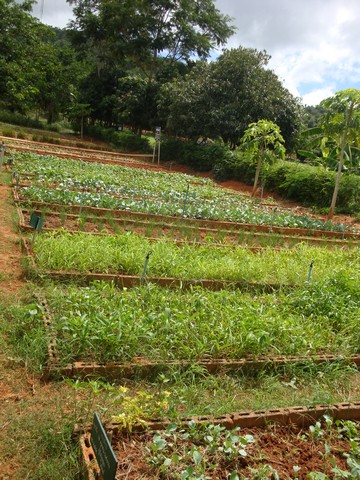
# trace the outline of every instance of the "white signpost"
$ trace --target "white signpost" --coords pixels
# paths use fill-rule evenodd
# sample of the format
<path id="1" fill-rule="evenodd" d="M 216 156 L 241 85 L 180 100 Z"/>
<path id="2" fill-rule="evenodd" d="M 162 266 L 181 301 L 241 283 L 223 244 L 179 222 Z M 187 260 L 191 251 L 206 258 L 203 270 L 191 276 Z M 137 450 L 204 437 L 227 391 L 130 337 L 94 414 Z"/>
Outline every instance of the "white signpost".
<path id="1" fill-rule="evenodd" d="M 153 153 L 153 157 L 152 161 L 154 164 L 155 159 L 156 151 L 157 148 L 157 160 L 158 166 L 160 163 L 160 153 L 161 135 L 161 127 L 155 127 L 155 140 Z"/>

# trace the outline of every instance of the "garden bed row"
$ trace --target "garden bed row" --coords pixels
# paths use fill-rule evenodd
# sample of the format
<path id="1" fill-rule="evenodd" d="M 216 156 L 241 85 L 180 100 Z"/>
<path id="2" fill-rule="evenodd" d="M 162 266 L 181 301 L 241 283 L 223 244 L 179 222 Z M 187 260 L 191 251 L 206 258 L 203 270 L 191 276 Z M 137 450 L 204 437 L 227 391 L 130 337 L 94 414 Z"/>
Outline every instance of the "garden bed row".
<path id="1" fill-rule="evenodd" d="M 54 155 L 63 158 L 80 158 L 85 160 L 88 157 L 94 157 L 95 162 L 97 158 L 100 162 L 115 160 L 125 160 L 129 158 L 133 160 L 140 160 L 144 165 L 149 166 L 147 161 L 152 160 L 152 154 L 123 153 L 101 149 L 95 149 L 62 145 L 58 146 L 52 143 L 38 142 L 22 139 L 16 139 L 8 137 L 3 137 L 4 140 L 8 149 L 8 155 L 10 155 L 10 149 L 27 152 L 50 155 Z"/>
<path id="2" fill-rule="evenodd" d="M 295 284 L 256 282 L 242 280 L 238 281 L 234 280 L 210 279 L 189 279 L 170 277 L 164 277 L 145 275 L 134 275 L 122 273 L 96 273 L 94 272 L 84 273 L 73 271 L 68 271 L 40 270 L 36 264 L 31 245 L 27 239 L 22 238 L 22 246 L 27 258 L 29 268 L 28 272 L 31 277 L 35 274 L 58 282 L 69 283 L 75 283 L 80 286 L 90 285 L 93 281 L 110 283 L 122 289 L 138 287 L 145 284 L 154 284 L 165 288 L 180 289 L 185 290 L 194 287 L 200 287 L 215 291 L 219 291 L 224 289 L 269 293 L 278 291 L 285 288 L 289 289 L 296 288 Z"/>
<path id="3" fill-rule="evenodd" d="M 45 150 L 39 149 L 35 149 L 32 147 L 11 147 L 11 150 L 9 148 L 9 156 L 12 149 L 19 152 L 29 152 L 41 155 L 52 155 L 61 158 L 66 159 L 79 160 L 92 163 L 98 163 L 129 166 L 136 168 L 154 169 L 158 170 L 158 166 L 151 163 L 151 155 L 127 154 L 120 155 L 122 154 L 117 154 L 116 158 L 111 158 L 111 155 L 107 155 L 102 157 L 97 156 L 93 153 L 82 153 L 84 152 L 88 152 L 88 150 L 80 150 L 81 153 L 69 153 L 59 152 L 50 148 Z"/>
<path id="4" fill-rule="evenodd" d="M 205 228 L 227 230 L 233 232 L 246 231 L 254 233 L 270 234 L 273 233 L 281 235 L 285 238 L 297 236 L 307 239 L 317 238 L 322 239 L 335 239 L 360 241 L 360 233 L 348 231 L 346 232 L 340 232 L 324 230 L 312 230 L 301 228 L 280 227 L 267 225 L 260 225 L 252 224 L 206 220 L 189 218 L 185 218 L 178 216 L 169 216 L 137 212 L 125 210 L 115 210 L 111 209 L 76 205 L 57 204 L 34 201 L 29 202 L 20 198 L 15 188 L 13 192 L 15 202 L 26 205 L 35 209 L 42 211 L 46 210 L 67 212 L 79 214 L 81 212 L 97 215 L 107 216 L 116 219 L 136 219 L 146 221 L 153 221 L 184 225 L 199 228 Z"/>
<path id="5" fill-rule="evenodd" d="M 266 246 L 272 246 L 272 248 L 291 248 L 298 243 L 305 242 L 314 245 L 322 245 L 331 248 L 353 248 L 357 242 L 336 239 L 287 235 L 283 236 L 273 233 L 262 233 L 239 230 L 219 229 L 189 225 L 184 222 L 148 221 L 144 219 L 117 218 L 100 215 L 99 216 L 51 211 L 31 210 L 27 208 L 17 208 L 20 221 L 20 230 L 29 231 L 33 229 L 29 224 L 32 213 L 44 218 L 43 230 L 48 231 L 64 228 L 65 230 L 73 232 L 80 231 L 90 232 L 96 234 L 116 234 L 131 231 L 141 234 L 148 238 L 170 237 L 177 241 L 205 242 L 210 245 L 217 242 L 238 245 L 243 245 L 256 250 Z"/>
<path id="6" fill-rule="evenodd" d="M 59 376 L 69 378 L 104 378 L 108 380 L 118 380 L 138 378 L 155 378 L 158 374 L 167 372 L 172 369 L 185 370 L 197 366 L 210 374 L 240 373 L 249 374 L 261 370 L 272 370 L 290 365 L 319 365 L 340 362 L 360 369 L 360 353 L 346 357 L 338 355 L 314 354 L 298 356 L 292 355 L 286 355 L 249 357 L 240 359 L 225 359 L 182 360 L 150 361 L 144 358 L 136 358 L 132 361 L 119 363 L 115 362 L 102 363 L 78 361 L 65 366 L 61 366 L 61 359 L 56 347 L 56 333 L 53 325 L 51 313 L 46 300 L 42 296 L 37 295 L 38 302 L 42 305 L 44 326 L 48 342 L 48 363 L 43 375 L 44 380 Z"/>
<path id="7" fill-rule="evenodd" d="M 74 204 L 81 203 L 97 207 L 128 210 L 165 215 L 177 215 L 185 210 L 187 217 L 276 226 L 282 226 L 298 228 L 337 231 L 343 234 L 347 229 L 346 225 L 321 220 L 313 216 L 296 215 L 292 209 L 287 209 L 277 205 L 266 205 L 247 198 L 243 198 L 235 192 L 221 189 L 208 179 L 202 179 L 178 173 L 171 175 L 165 172 L 152 172 L 145 169 L 135 169 L 123 166 L 94 164 L 90 165 L 85 162 L 75 161 L 64 161 L 54 156 L 45 157 L 37 154 L 17 154 L 14 159 L 14 167 L 18 176 L 36 172 L 39 180 L 35 186 L 22 189 L 23 195 L 30 200 L 66 204 Z M 45 184 L 57 185 L 61 188 L 45 188 Z M 191 183 L 198 186 L 190 189 Z"/>
<path id="8" fill-rule="evenodd" d="M 129 480 L 159 478 L 188 478 L 231 479 L 248 478 L 248 474 L 254 474 L 250 478 L 296 478 L 302 480 L 306 478 L 332 478 L 334 477 L 307 476 L 312 472 L 324 471 L 330 475 L 336 470 L 348 475 L 339 478 L 357 478 L 357 455 L 353 439 L 359 427 L 360 413 L 360 402 L 313 406 L 311 407 L 297 407 L 256 411 L 244 411 L 217 417 L 196 417 L 184 418 L 177 422 L 156 420 L 147 422 L 130 433 L 124 432 L 122 424 L 105 424 L 105 430 L 118 463 L 113 467 L 116 480 L 125 477 Z M 101 478 L 101 473 L 91 441 L 93 428 L 89 427 L 84 430 L 75 429 L 74 434 L 79 436 L 82 460 L 85 466 L 88 480 L 95 480 Z M 182 473 L 177 467 L 177 457 L 183 455 Z M 344 433 L 345 424 L 354 430 L 348 437 Z M 199 476 L 187 476 L 188 472 Z M 104 469 L 104 458 L 101 462 Z M 347 457 L 354 461 L 346 461 Z"/>
<path id="9" fill-rule="evenodd" d="M 175 369 L 179 371 L 185 371 L 195 366 L 210 374 L 223 374 L 236 373 L 249 374 L 261 371 L 271 371 L 275 369 L 292 365 L 297 366 L 322 365 L 341 362 L 350 366 L 360 367 L 360 355 L 353 355 L 347 358 L 335 355 L 280 356 L 273 356 L 258 358 L 246 358 L 238 360 L 222 359 L 185 361 L 187 360 L 151 362 L 145 359 L 136 359 L 131 362 L 122 363 L 110 362 L 108 364 L 90 363 L 80 361 L 64 366 L 58 365 L 59 357 L 56 351 L 56 341 L 49 342 L 49 355 L 50 361 L 43 375 L 43 379 L 48 379 L 61 377 L 90 379 L 91 378 L 102 378 L 108 381 L 130 379 L 150 379 Z"/>

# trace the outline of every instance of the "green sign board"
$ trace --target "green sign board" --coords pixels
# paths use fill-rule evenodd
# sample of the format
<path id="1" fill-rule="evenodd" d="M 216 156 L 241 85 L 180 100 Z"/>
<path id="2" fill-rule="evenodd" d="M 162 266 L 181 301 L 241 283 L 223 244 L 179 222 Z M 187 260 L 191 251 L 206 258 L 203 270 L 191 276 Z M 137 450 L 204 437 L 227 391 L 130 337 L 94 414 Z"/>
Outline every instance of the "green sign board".
<path id="1" fill-rule="evenodd" d="M 91 445 L 94 451 L 96 459 L 99 465 L 103 480 L 114 480 L 116 474 L 118 463 L 117 459 L 111 445 L 101 421 L 99 416 L 95 411 L 94 415 L 93 424 L 90 437 Z"/>
<path id="2" fill-rule="evenodd" d="M 30 220 L 30 226 L 31 226 L 36 230 L 40 231 L 42 227 L 44 222 L 44 218 L 39 216 L 33 212 L 31 215 Z"/>

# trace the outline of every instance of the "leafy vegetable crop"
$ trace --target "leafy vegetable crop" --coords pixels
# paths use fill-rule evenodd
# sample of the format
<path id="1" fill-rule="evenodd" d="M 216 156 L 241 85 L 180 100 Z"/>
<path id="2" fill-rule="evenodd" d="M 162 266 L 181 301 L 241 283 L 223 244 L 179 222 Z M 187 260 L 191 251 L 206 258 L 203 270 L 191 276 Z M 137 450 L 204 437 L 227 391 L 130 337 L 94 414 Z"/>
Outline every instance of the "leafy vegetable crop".
<path id="1" fill-rule="evenodd" d="M 166 239 L 151 241 L 131 232 L 121 235 L 96 236 L 84 233 L 71 233 L 60 231 L 40 234 L 36 237 L 33 247 L 37 264 L 41 270 L 75 271 L 84 273 L 93 272 L 141 275 L 143 271 L 146 255 L 151 252 L 147 270 L 147 276 L 170 277 L 182 279 L 213 279 L 234 281 L 257 282 L 263 284 L 303 284 L 307 281 L 310 264 L 313 262 L 312 276 L 314 280 L 329 278 L 336 272 L 344 271 L 357 276 L 359 272 L 359 249 L 347 250 L 336 249 L 331 251 L 321 247 L 311 247 L 305 244 L 299 244 L 291 250 L 283 249 L 277 251 L 266 247 L 262 252 L 254 253 L 242 246 L 233 247 L 225 244 L 220 247 L 205 244 L 197 245 L 185 242 L 180 246 Z"/>
<path id="2" fill-rule="evenodd" d="M 59 159 L 55 157 L 30 154 L 17 154 L 15 161 L 15 170 L 21 174 L 34 173 L 33 186 L 21 188 L 20 192 L 24 200 L 49 202 L 53 203 L 85 205 L 113 209 L 121 209 L 166 215 L 179 215 L 194 218 L 269 225 L 311 229 L 344 231 L 345 227 L 340 224 L 324 221 L 306 216 L 296 215 L 290 210 L 262 205 L 251 199 L 217 187 L 211 180 L 175 173 L 156 172 L 128 167 Z"/>
<path id="3" fill-rule="evenodd" d="M 62 288 L 55 286 L 48 290 L 47 299 L 53 314 L 59 352 L 63 362 L 79 359 L 86 359 L 102 361 L 123 361 L 138 357 L 161 361 L 181 359 L 241 358 L 247 355 L 302 355 L 320 353 L 347 355 L 359 353 L 360 319 L 360 296 L 357 282 L 347 276 L 340 274 L 325 282 L 308 284 L 294 291 L 254 296 L 237 290 L 213 292 L 198 287 L 188 291 L 177 291 L 159 288 L 153 285 L 121 291 L 109 284 L 95 283 L 85 288 L 74 287 Z"/>

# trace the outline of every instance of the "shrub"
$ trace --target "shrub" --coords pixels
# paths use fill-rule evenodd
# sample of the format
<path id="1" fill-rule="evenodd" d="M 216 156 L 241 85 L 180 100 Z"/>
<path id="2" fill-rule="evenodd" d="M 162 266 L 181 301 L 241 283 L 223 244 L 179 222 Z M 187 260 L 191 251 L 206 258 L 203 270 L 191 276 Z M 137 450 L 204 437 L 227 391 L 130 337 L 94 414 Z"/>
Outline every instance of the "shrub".
<path id="1" fill-rule="evenodd" d="M 288 198 L 295 200 L 306 205 L 322 207 L 329 207 L 331 200 L 334 188 L 336 176 L 336 172 L 328 171 L 324 167 L 307 165 L 283 161 L 279 161 L 276 165 L 271 166 L 266 175 L 266 184 L 268 189 Z M 337 211 L 344 213 L 351 213 L 359 211 L 360 199 L 360 177 L 355 175 L 343 175 L 340 182 L 340 187 L 337 202 Z"/>
<path id="2" fill-rule="evenodd" d="M 213 170 L 215 178 L 220 181 L 231 179 L 242 181 L 251 184 L 254 182 L 255 170 L 254 162 L 249 154 L 238 150 L 239 151 L 227 151 L 223 158 L 216 163 Z"/>
<path id="3" fill-rule="evenodd" d="M 125 152 L 139 152 L 150 153 L 151 149 L 148 139 L 132 133 L 124 131 L 125 132 L 116 132 L 114 131 L 109 139 L 109 141 L 119 148 Z"/>
<path id="4" fill-rule="evenodd" d="M 330 205 L 336 178 L 336 172 L 329 171 L 321 166 L 314 166 L 293 162 L 279 160 L 262 173 L 267 190 L 277 193 L 282 196 L 296 201 L 305 205 L 328 209 Z M 254 180 L 255 168 L 250 156 L 240 150 L 233 152 L 228 152 L 214 165 L 213 172 L 216 179 L 222 181 L 230 178 L 252 184 Z M 360 177 L 356 175 L 349 175 L 343 174 L 341 179 L 336 209 L 338 213 L 355 213 L 360 211 Z"/>
<path id="5" fill-rule="evenodd" d="M 4 128 L 2 131 L 2 135 L 6 137 L 10 137 L 15 138 L 16 136 L 16 132 L 12 129 L 8 128 Z"/>
<path id="6" fill-rule="evenodd" d="M 17 138 L 20 139 L 25 139 L 26 137 L 25 133 L 24 132 L 20 130 L 17 134 Z"/>
<path id="7" fill-rule="evenodd" d="M 164 137 L 161 143 L 161 160 L 166 162 L 171 161 L 176 161 L 180 163 L 183 157 L 183 153 L 185 149 L 186 142 L 182 140 L 177 139 L 173 137 Z"/>
<path id="8" fill-rule="evenodd" d="M 201 145 L 187 141 L 170 138 L 166 138 L 161 144 L 161 161 L 176 161 L 188 165 L 198 171 L 209 171 L 215 168 L 217 164 L 222 162 L 228 153 L 228 149 L 224 146 L 216 143 L 212 143 Z"/>
<path id="9" fill-rule="evenodd" d="M 127 152 L 139 152 L 150 153 L 151 149 L 149 144 L 148 139 L 127 131 L 118 132 L 113 128 L 105 128 L 98 125 L 91 125 L 86 127 L 85 131 L 87 135 L 113 144 L 122 151 Z"/>
<path id="10" fill-rule="evenodd" d="M 25 127 L 43 129 L 43 125 L 40 121 L 32 119 L 18 113 L 14 113 L 6 111 L 0 111 L 0 121 L 6 123 L 8 123 Z"/>
<path id="11" fill-rule="evenodd" d="M 55 123 L 53 124 L 51 124 L 46 126 L 46 130 L 48 130 L 54 132 L 60 132 L 61 130 L 61 126 Z"/>
<path id="12" fill-rule="evenodd" d="M 208 171 L 212 170 L 217 163 L 222 161 L 226 153 L 227 149 L 223 145 L 219 144 L 208 144 L 202 145 L 187 143 L 185 149 L 183 153 L 183 163 L 184 163 L 192 167 L 196 170 L 203 171 Z"/>

